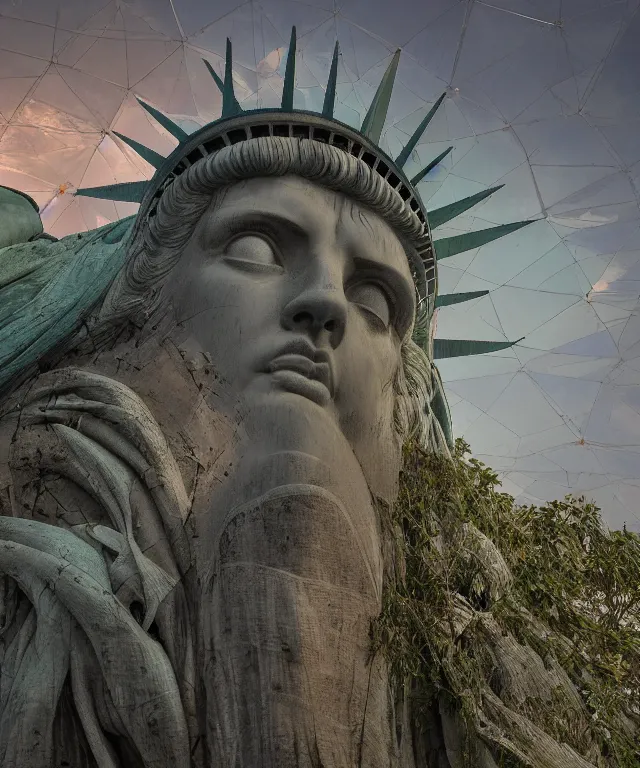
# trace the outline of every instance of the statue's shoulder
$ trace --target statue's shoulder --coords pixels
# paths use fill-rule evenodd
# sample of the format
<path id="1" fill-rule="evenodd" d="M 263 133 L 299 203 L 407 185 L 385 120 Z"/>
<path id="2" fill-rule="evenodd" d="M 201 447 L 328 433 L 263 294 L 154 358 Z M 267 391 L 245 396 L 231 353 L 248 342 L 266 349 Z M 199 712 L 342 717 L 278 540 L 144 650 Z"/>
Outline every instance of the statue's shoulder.
<path id="1" fill-rule="evenodd" d="M 39 208 L 35 200 L 25 193 L 0 185 L 0 248 L 31 241 L 43 234 L 43 227 L 39 212 Z"/>
<path id="2" fill-rule="evenodd" d="M 36 203 L 22 193 L 0 186 L 0 395 L 21 373 L 32 369 L 39 359 L 63 342 L 75 332 L 86 315 L 108 288 L 124 263 L 127 250 L 125 242 L 136 218 L 132 216 L 85 232 L 68 235 L 58 240 L 44 233 Z"/>

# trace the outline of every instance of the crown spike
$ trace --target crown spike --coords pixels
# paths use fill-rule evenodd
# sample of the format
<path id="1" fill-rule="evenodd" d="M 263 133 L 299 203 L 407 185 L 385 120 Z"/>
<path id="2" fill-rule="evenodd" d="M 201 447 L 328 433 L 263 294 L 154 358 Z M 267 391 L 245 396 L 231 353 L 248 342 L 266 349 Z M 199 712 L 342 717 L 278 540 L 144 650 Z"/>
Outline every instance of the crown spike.
<path id="1" fill-rule="evenodd" d="M 239 114 L 243 111 L 238 102 L 234 92 L 232 62 L 232 45 L 230 39 L 227 38 L 226 46 L 225 69 L 225 75 L 223 89 L 223 97 L 222 118 L 231 117 Z"/>
<path id="2" fill-rule="evenodd" d="M 297 39 L 296 34 L 296 28 L 294 25 L 292 29 L 286 65 L 281 108 L 284 111 L 293 111 L 293 102 L 295 83 L 295 63 Z"/>
<path id="3" fill-rule="evenodd" d="M 322 116 L 328 119 L 333 118 L 336 94 L 337 74 L 339 51 L 339 44 L 337 40 L 334 49 L 331 67 L 326 89 L 322 112 Z"/>
<path id="4" fill-rule="evenodd" d="M 135 181 L 90 188 L 78 189 L 75 194 L 77 196 L 84 196 L 115 201 L 138 203 L 142 202 L 145 193 L 149 185 L 148 181 Z"/>
<path id="5" fill-rule="evenodd" d="M 452 151 L 454 147 L 452 146 L 446 150 L 439 155 L 433 160 L 423 169 L 415 176 L 411 179 L 411 183 L 414 187 L 437 165 Z"/>
<path id="6" fill-rule="evenodd" d="M 514 232 L 523 227 L 533 223 L 534 220 L 528 220 L 488 228 L 434 241 L 433 245 L 435 250 L 437 260 L 439 261 L 452 256 L 481 246 Z"/>
<path id="7" fill-rule="evenodd" d="M 188 134 L 179 126 L 161 112 L 145 102 L 143 100 L 136 96 L 138 103 L 163 127 L 180 142 L 184 141 L 188 138 Z"/>
<path id="8" fill-rule="evenodd" d="M 141 157 L 155 168 L 158 169 L 163 165 L 166 158 L 151 149 L 140 143 L 116 131 L 113 131 L 114 134 L 128 145 Z"/>
<path id="9" fill-rule="evenodd" d="M 401 152 L 396 159 L 395 163 L 399 168 L 403 168 L 410 155 L 446 96 L 446 91 L 438 99 L 425 117 L 421 122 Z"/>
<path id="10" fill-rule="evenodd" d="M 432 230 L 456 217 L 471 208 L 497 191 L 505 186 L 499 185 L 488 189 L 457 201 L 449 205 L 428 212 L 428 219 Z"/>
<path id="11" fill-rule="evenodd" d="M 433 345 L 434 355 L 434 359 L 444 359 L 456 357 L 463 357 L 481 354 L 485 354 L 506 349 L 518 344 L 524 337 L 514 341 L 508 341 L 504 342 L 450 339 L 434 339 Z"/>
<path id="12" fill-rule="evenodd" d="M 219 89 L 221 94 L 225 93 L 224 92 L 224 84 L 222 80 L 219 76 L 215 71 L 209 61 L 203 58 L 203 61 Z"/>
<path id="13" fill-rule="evenodd" d="M 465 292 L 439 295 L 436 297 L 435 306 L 437 308 L 454 305 L 456 304 L 465 302 L 488 295 L 490 291 L 486 290 L 481 291 Z"/>
<path id="14" fill-rule="evenodd" d="M 387 115 L 400 56 L 401 50 L 397 49 L 379 85 L 371 105 L 364 120 L 360 131 L 373 142 L 378 145 Z"/>

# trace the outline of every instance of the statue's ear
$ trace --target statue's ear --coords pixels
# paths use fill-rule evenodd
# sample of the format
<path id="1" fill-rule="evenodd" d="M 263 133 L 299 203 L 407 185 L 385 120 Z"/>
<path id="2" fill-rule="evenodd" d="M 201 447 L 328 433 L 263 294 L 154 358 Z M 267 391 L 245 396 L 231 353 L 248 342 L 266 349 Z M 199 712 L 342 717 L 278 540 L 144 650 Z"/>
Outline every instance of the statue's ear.
<path id="1" fill-rule="evenodd" d="M 40 217 L 37 203 L 29 196 L 19 191 L 0 185 L 0 247 L 3 247 L 26 242 L 37 237 L 43 233 L 43 227 Z"/>

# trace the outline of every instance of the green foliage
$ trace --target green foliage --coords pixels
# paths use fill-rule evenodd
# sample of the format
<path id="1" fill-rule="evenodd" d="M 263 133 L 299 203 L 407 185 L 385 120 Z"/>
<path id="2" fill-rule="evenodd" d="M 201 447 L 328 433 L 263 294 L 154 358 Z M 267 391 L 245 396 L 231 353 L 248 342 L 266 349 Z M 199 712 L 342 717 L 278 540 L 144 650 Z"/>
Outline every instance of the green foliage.
<path id="1" fill-rule="evenodd" d="M 640 537 L 628 531 L 607 531 L 602 524 L 597 507 L 580 497 L 551 502 L 539 508 L 516 505 L 511 495 L 500 492 L 497 474 L 477 460 L 466 458 L 470 447 L 458 439 L 452 459 L 424 452 L 414 445 L 406 446 L 399 498 L 393 512 L 398 565 L 396 575 L 387 586 L 382 614 L 374 626 L 374 644 L 385 654 L 396 682 L 411 681 L 419 693 L 417 707 L 443 695 L 460 709 L 470 724 L 481 702 L 482 691 L 500 671 L 481 632 L 474 631 L 479 616 L 490 616 L 504 629 L 546 661 L 552 659 L 566 671 L 585 704 L 576 713 L 560 689 L 553 707 L 532 698 L 520 712 L 558 741 L 565 742 L 590 759 L 598 752 L 597 764 L 627 768 L 640 764 L 638 733 L 640 722 Z"/>

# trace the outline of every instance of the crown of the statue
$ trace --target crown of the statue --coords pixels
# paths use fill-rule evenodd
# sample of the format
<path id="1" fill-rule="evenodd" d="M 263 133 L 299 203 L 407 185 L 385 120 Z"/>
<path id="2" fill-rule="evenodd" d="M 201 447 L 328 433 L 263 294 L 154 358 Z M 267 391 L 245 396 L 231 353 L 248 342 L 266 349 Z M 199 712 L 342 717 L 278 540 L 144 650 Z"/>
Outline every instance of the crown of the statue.
<path id="1" fill-rule="evenodd" d="M 402 170 L 447 93 L 435 102 L 397 157 L 393 160 L 378 145 L 387 116 L 400 55 L 399 49 L 394 53 L 359 131 L 334 118 L 339 49 L 336 43 L 321 113 L 294 109 L 296 46 L 296 28 L 293 27 L 287 56 L 281 108 L 243 110 L 234 93 L 231 41 L 227 39 L 224 79 L 219 76 L 208 61 L 202 59 L 222 94 L 222 113 L 220 118 L 189 134 L 162 112 L 136 97 L 141 106 L 180 143 L 167 158 L 140 143 L 115 131 L 116 135 L 156 169 L 151 180 L 116 184 L 77 190 L 78 195 L 121 201 L 140 203 L 142 216 L 152 216 L 163 193 L 176 178 L 196 162 L 228 146 L 255 138 L 273 136 L 307 139 L 331 145 L 362 161 L 396 192 L 422 225 L 422 233 L 411 241 L 417 251 L 411 269 L 421 301 L 425 302 L 429 317 L 435 307 L 454 304 L 487 295 L 488 290 L 437 296 L 437 276 L 436 261 L 480 246 L 525 226 L 529 221 L 508 224 L 433 241 L 431 231 L 461 214 L 502 187 L 495 187 L 435 210 L 427 211 L 416 188 L 417 184 L 451 152 L 452 146 L 436 157 L 410 180 Z M 506 348 L 517 342 L 494 342 L 435 339 L 434 357 L 439 358 L 491 352 Z"/>

